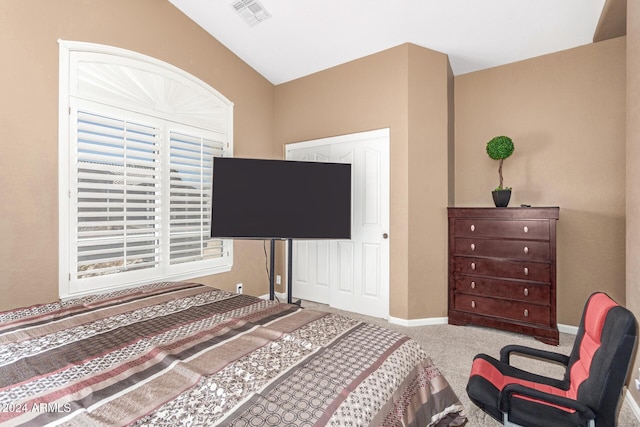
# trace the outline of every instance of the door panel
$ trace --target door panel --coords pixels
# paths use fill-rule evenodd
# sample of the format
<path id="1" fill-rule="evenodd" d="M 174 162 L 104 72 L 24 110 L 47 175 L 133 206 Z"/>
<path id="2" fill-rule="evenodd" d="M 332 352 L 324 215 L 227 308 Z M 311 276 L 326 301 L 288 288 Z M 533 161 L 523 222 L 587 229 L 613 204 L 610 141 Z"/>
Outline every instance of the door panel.
<path id="1" fill-rule="evenodd" d="M 353 283 L 354 279 L 353 266 L 354 268 L 353 243 L 346 241 L 339 241 L 337 244 L 339 261 L 337 267 L 339 278 L 338 285 L 338 289 L 342 294 L 346 293 L 350 295 L 353 293 L 354 285 Z M 336 306 L 334 300 L 333 302 L 330 297 L 331 306 Z"/>
<path id="2" fill-rule="evenodd" d="M 317 241 L 316 244 L 316 249 L 317 253 L 316 256 L 316 281 L 319 286 L 323 286 L 328 287 L 330 282 L 329 272 L 330 270 L 330 261 L 329 263 L 330 256 L 329 252 L 330 250 L 329 246 L 329 242 L 325 241 Z"/>
<path id="3" fill-rule="evenodd" d="M 295 247 L 295 258 L 297 259 L 298 267 L 297 273 L 296 277 L 301 285 L 308 284 L 310 275 L 309 272 L 309 253 L 308 248 L 309 246 L 307 241 L 300 241 Z"/>
<path id="4" fill-rule="evenodd" d="M 363 295 L 371 297 L 377 297 L 380 293 L 380 245 L 364 243 L 363 248 Z"/>
<path id="5" fill-rule="evenodd" d="M 364 190 L 363 213 L 364 211 L 363 225 L 375 225 L 380 223 L 381 200 L 380 199 L 380 177 L 381 173 L 380 168 L 381 166 L 380 153 L 366 148 L 364 155 L 364 186 Z"/>

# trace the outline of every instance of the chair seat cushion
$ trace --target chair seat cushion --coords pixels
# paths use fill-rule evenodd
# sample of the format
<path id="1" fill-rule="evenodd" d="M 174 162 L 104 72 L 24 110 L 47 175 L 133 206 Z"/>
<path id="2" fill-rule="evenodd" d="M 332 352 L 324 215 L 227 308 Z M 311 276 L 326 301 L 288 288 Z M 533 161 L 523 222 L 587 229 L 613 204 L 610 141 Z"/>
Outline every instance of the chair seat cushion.
<path id="1" fill-rule="evenodd" d="M 478 354 L 474 360 L 467 388 L 467 392 L 472 402 L 496 419 L 502 422 L 502 412 L 499 407 L 502 389 L 508 384 L 520 384 L 533 389 L 563 397 L 569 397 L 570 391 L 557 387 L 563 385 L 561 381 L 550 379 L 526 372 L 512 366 L 503 363 L 485 354 Z M 514 395 L 511 404 L 510 421 L 521 425 L 560 426 L 576 426 L 585 425 L 585 420 L 574 410 L 523 396 Z"/>

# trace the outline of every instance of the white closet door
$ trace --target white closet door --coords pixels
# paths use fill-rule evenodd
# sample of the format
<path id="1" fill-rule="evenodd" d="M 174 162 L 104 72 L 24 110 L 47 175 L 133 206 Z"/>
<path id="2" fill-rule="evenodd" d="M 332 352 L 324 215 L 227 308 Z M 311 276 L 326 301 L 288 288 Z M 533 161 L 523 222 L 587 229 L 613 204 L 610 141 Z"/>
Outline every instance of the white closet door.
<path id="1" fill-rule="evenodd" d="M 352 164 L 352 238 L 348 240 L 308 241 L 293 241 L 293 293 L 295 297 L 328 304 L 333 307 L 387 319 L 389 311 L 389 242 L 388 238 L 389 220 L 389 129 L 379 130 L 287 145 L 287 159 L 296 160 L 341 162 Z"/>
<path id="2" fill-rule="evenodd" d="M 329 304 L 330 245 L 331 241 L 327 240 L 294 240 L 293 245 L 293 294 L 297 298 L 325 304 Z M 287 150 L 287 160 L 330 162 L 330 145 L 302 148 L 291 151 Z"/>

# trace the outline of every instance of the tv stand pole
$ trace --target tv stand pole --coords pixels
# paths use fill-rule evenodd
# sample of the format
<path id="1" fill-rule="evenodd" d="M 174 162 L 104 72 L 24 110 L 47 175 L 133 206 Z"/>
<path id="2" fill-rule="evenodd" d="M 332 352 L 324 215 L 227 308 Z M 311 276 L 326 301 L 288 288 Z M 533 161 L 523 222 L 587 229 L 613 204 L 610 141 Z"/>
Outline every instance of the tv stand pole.
<path id="1" fill-rule="evenodd" d="M 292 257 L 293 253 L 292 244 L 292 239 L 288 239 L 288 246 L 287 269 L 288 267 L 287 274 L 287 303 L 292 304 Z"/>
<path id="2" fill-rule="evenodd" d="M 270 244 L 270 255 L 269 286 L 270 284 L 269 291 L 269 299 L 273 301 L 275 298 L 275 282 L 274 278 L 275 272 L 275 239 L 271 239 Z"/>
<path id="3" fill-rule="evenodd" d="M 293 301 L 292 292 L 292 270 L 293 270 L 292 266 L 293 262 L 292 263 L 293 253 L 293 241 L 290 237 L 288 240 L 288 261 L 287 284 L 287 302 L 290 304 L 295 304 L 301 307 L 301 300 Z"/>

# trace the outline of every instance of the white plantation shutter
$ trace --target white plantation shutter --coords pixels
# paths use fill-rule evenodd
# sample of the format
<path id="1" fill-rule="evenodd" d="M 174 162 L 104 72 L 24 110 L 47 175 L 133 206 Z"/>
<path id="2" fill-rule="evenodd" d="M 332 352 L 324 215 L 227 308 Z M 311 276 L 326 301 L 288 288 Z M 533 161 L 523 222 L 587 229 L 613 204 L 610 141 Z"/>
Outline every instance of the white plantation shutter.
<path id="1" fill-rule="evenodd" d="M 72 203 L 78 226 L 74 229 L 77 248 L 77 279 L 136 270 L 155 268 L 159 265 L 160 189 L 160 147 L 159 128 L 152 126 L 80 111 L 77 115 L 77 176 L 75 197 Z"/>
<path id="2" fill-rule="evenodd" d="M 221 139 L 217 141 L 212 138 L 175 132 L 170 132 L 169 144 L 170 172 L 170 222 L 169 226 L 170 242 L 170 264 L 176 264 L 222 257 L 225 253 L 222 239 L 210 239 L 213 156 L 223 156 L 225 149 L 225 141 Z"/>
<path id="3" fill-rule="evenodd" d="M 210 86 L 184 71 L 156 59 L 114 47 L 78 42 L 60 41 L 59 202 L 60 266 L 59 289 L 63 298 L 133 286 L 156 281 L 183 280 L 229 271 L 233 262 L 232 240 L 210 239 L 212 174 L 213 156 L 232 156 L 233 104 Z"/>

